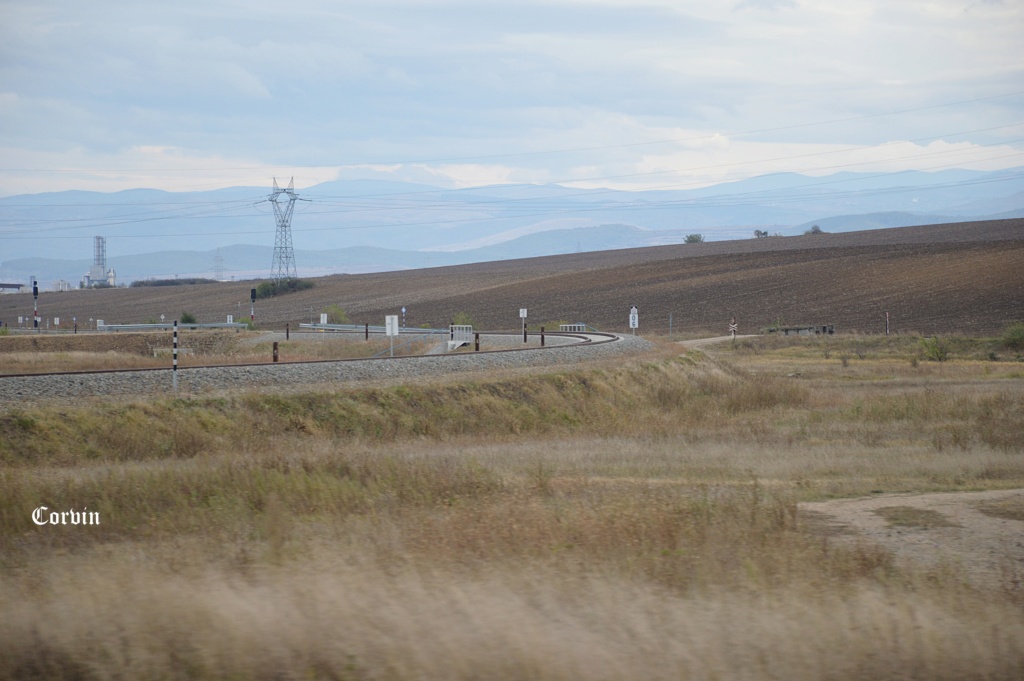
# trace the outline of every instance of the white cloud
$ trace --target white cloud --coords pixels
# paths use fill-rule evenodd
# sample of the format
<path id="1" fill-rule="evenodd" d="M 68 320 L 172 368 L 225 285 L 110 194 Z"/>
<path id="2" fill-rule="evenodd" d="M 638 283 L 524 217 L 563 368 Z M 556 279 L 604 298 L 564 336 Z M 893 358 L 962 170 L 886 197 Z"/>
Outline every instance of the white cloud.
<path id="1" fill-rule="evenodd" d="M 699 167 L 785 169 L 788 156 L 987 128 L 1024 119 L 1024 97 L 984 98 L 1024 90 L 1024 73 L 1018 45 L 1024 24 L 1022 3 L 957 0 L 851 1 L 744 0 L 730 3 L 618 0 L 353 2 L 299 1 L 283 9 L 279 3 L 182 0 L 173 4 L 7 0 L 0 32 L 0 139 L 2 168 L 133 167 L 132 177 L 149 186 L 180 187 L 180 177 L 148 163 L 140 148 L 164 148 L 162 163 L 186 158 L 227 183 L 244 183 L 251 167 L 307 167 L 306 175 L 319 178 L 340 167 L 348 178 L 361 170 L 455 186 L 491 182 L 546 181 L 636 173 L 649 168 L 677 169 L 697 178 Z M 66 173 L 36 173 L 30 186 L 60 189 L 70 180 Z M 120 188 L 123 180 L 92 172 L 88 186 Z M 996 132 L 969 137 L 975 146 L 1002 141 Z M 5 190 L 27 181 L 6 171 L 2 177 Z M 688 138 L 688 145 L 648 143 Z M 702 176 L 708 182 L 723 174 L 715 169 Z M 370 167 L 399 162 L 388 171 Z"/>

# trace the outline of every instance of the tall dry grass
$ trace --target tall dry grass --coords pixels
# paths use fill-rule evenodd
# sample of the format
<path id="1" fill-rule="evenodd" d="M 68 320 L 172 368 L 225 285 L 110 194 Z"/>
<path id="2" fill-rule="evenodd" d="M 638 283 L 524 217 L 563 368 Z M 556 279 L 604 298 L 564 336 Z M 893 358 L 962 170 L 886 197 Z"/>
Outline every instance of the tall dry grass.
<path id="1" fill-rule="evenodd" d="M 797 500 L 873 491 L 1021 486 L 1024 481 L 1020 419 L 1024 388 L 1017 380 L 994 381 L 975 368 L 939 389 L 914 381 L 791 378 L 771 368 L 769 352 L 723 361 L 697 355 L 546 374 L 309 393 L 25 407 L 0 414 L 0 679 L 186 678 L 190 679 L 659 678 L 1018 678 L 1024 670 L 1024 601 L 1012 581 L 989 590 L 967 585 L 955 565 L 915 569 L 868 545 L 842 545 L 807 527 L 795 508 Z M 29 514 L 40 505 L 100 512 L 100 526 L 37 528 Z"/>
<path id="2" fill-rule="evenodd" d="M 116 559 L 84 565 L 57 565 L 37 576 L 29 598 L 20 595 L 7 604 L 0 628 L 0 678 L 50 680 L 124 678 L 175 679 L 668 679 L 691 678 L 768 679 L 1015 679 L 1024 671 L 1024 626 L 1016 606 L 959 592 L 944 593 L 862 585 L 823 593 L 803 588 L 756 593 L 722 593 L 688 597 L 653 584 L 624 580 L 595 571 L 584 574 L 529 564 L 506 564 L 474 572 L 418 566 L 379 567 L 340 551 L 318 553 L 305 561 L 244 571 L 203 570 L 174 574 L 149 564 Z"/>

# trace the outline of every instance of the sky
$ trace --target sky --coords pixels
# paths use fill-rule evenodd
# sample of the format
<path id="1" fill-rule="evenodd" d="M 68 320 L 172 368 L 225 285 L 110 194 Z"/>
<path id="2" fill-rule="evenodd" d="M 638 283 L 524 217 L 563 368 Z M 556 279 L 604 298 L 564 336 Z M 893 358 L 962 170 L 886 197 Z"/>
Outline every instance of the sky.
<path id="1" fill-rule="evenodd" d="M 1024 0 L 663 0 L 515 0 L 224 1 L 0 0 L 0 196 L 78 189 L 109 192 L 139 187 L 185 192 L 231 186 L 269 186 L 272 178 L 294 177 L 297 189 L 335 179 L 393 179 L 455 188 L 508 183 L 549 183 L 622 189 L 689 188 L 776 172 L 824 175 L 840 171 L 886 172 L 962 168 L 991 170 L 1024 165 Z"/>

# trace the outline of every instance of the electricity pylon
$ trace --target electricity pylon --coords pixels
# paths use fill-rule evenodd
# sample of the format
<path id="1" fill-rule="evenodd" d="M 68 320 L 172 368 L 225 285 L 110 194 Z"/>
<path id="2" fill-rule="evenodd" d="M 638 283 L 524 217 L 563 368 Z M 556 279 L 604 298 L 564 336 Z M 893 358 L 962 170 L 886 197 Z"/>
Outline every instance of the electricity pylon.
<path id="1" fill-rule="evenodd" d="M 267 199 L 273 204 L 276 221 L 276 233 L 271 274 L 271 280 L 277 280 L 295 278 L 297 275 L 292 244 L 291 221 L 295 203 L 298 198 L 294 191 L 294 178 L 292 178 L 287 189 L 280 189 L 274 177 L 273 184 L 273 192 Z M 282 206 L 281 194 L 287 195 L 287 204 Z"/>

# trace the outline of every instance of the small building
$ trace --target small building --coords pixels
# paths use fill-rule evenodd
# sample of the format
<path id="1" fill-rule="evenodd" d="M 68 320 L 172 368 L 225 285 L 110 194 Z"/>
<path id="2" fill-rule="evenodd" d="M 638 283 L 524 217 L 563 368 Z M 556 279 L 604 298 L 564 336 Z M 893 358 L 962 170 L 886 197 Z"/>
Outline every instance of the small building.
<path id="1" fill-rule="evenodd" d="M 784 336 L 797 335 L 801 336 L 822 335 L 834 335 L 835 331 L 835 326 L 831 324 L 827 325 L 788 326 L 769 327 L 766 331 L 768 333 L 777 333 Z"/>

